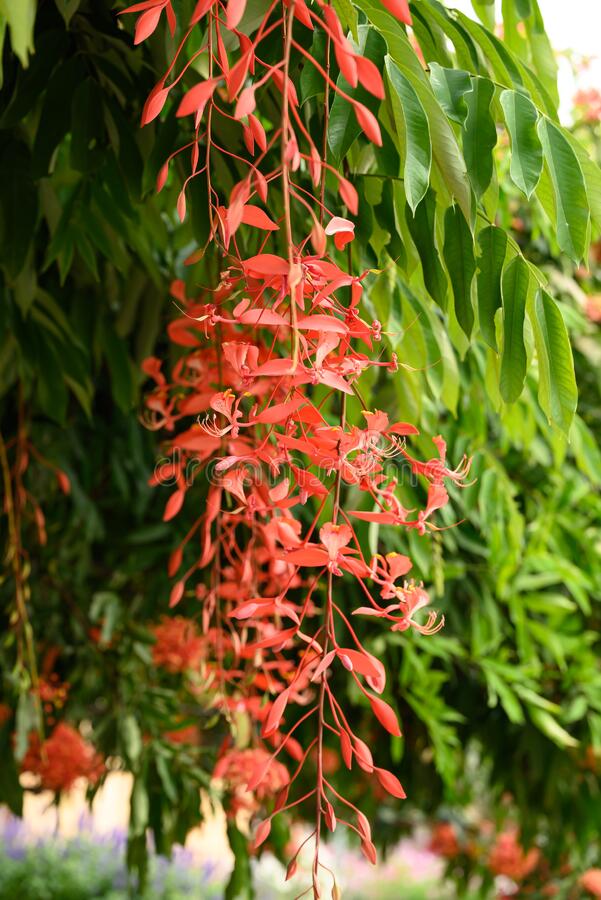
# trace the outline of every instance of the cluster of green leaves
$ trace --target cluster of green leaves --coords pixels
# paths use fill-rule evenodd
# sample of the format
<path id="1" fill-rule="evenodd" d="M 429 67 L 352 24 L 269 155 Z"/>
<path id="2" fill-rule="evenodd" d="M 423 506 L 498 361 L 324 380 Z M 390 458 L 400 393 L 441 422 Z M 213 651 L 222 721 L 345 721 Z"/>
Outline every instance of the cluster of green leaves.
<path id="1" fill-rule="evenodd" d="M 396 262 L 396 272 L 374 284 L 374 307 L 389 331 L 394 331 L 407 289 L 417 296 L 409 302 L 428 305 L 410 339 L 417 365 L 443 357 L 440 385 L 448 409 L 455 413 L 457 398 L 457 358 L 462 359 L 473 336 L 488 347 L 487 364 L 495 373 L 489 384 L 506 404 L 514 402 L 522 393 L 529 361 L 536 355 L 540 374 L 538 398 L 548 419 L 567 434 L 575 410 L 577 395 L 567 331 L 543 273 L 522 254 L 518 243 L 498 223 L 501 144 L 511 139 L 510 178 L 532 205 L 540 208 L 556 230 L 556 249 L 577 262 L 587 257 L 591 234 L 601 226 L 601 174 L 582 146 L 558 122 L 554 59 L 544 32 L 536 0 L 521 7 L 519 15 L 507 3 L 505 33 L 516 39 L 500 41 L 490 29 L 491 6 L 475 4 L 484 25 L 433 0 L 413 2 L 414 34 L 427 65 L 425 71 L 403 27 L 376 2 L 361 0 L 356 6 L 365 24 L 358 27 L 358 45 L 387 76 L 387 101 L 379 106 L 362 95 L 357 97 L 377 111 L 385 130 L 383 148 L 375 152 L 362 141 L 344 104 L 333 104 L 329 136 L 335 158 L 347 158 L 358 179 L 361 204 L 358 249 L 375 268 Z M 407 400 L 408 412 L 419 417 L 420 401 L 414 397 Z M 429 353 L 415 343 L 415 332 L 421 330 Z M 432 299 L 444 315 L 431 308 Z M 391 289 L 397 302 L 389 303 Z M 432 321 L 443 321 L 441 330 Z M 346 91 L 353 90 L 340 78 Z"/>

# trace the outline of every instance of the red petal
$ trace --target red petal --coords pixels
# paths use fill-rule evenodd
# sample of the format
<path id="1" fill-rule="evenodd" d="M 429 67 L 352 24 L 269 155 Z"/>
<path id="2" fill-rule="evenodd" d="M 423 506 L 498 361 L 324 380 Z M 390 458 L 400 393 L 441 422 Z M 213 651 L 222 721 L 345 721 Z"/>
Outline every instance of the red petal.
<path id="1" fill-rule="evenodd" d="M 400 737 L 401 733 L 397 717 L 390 705 L 380 698 L 376 697 L 369 697 L 370 703 L 373 711 L 380 722 L 387 731 L 394 736 Z"/>
<path id="2" fill-rule="evenodd" d="M 55 470 L 55 474 L 60 490 L 66 495 L 70 494 L 71 486 L 69 478 L 65 472 L 60 469 Z"/>
<path id="3" fill-rule="evenodd" d="M 182 117 L 191 114 L 204 107 L 208 100 L 212 97 L 217 83 L 217 79 L 209 79 L 196 85 L 185 94 L 178 108 L 176 115 Z"/>
<path id="4" fill-rule="evenodd" d="M 297 327 L 302 330 L 333 333 L 346 335 L 348 332 L 348 326 L 343 322 L 331 316 L 317 314 L 317 315 L 299 317 L 297 323 Z"/>
<path id="5" fill-rule="evenodd" d="M 353 216 L 358 214 L 358 197 L 357 192 L 353 185 L 345 178 L 341 177 L 339 181 L 339 194 Z"/>
<path id="6" fill-rule="evenodd" d="M 412 25 L 412 19 L 409 7 L 408 0 L 382 0 L 382 3 L 387 10 L 400 21 L 408 25 Z"/>
<path id="7" fill-rule="evenodd" d="M 155 30 L 159 22 L 162 10 L 162 6 L 149 10 L 141 15 L 137 21 L 135 31 L 134 45 L 136 45 L 142 42 L 150 36 Z"/>
<path id="8" fill-rule="evenodd" d="M 274 231 L 279 230 L 279 226 L 260 208 L 252 205 L 247 205 L 243 208 L 241 221 L 245 224 L 253 226 L 266 231 Z"/>
<path id="9" fill-rule="evenodd" d="M 419 434 L 418 429 L 413 425 L 409 423 L 396 423 L 386 429 L 386 434 L 412 435 Z"/>
<path id="10" fill-rule="evenodd" d="M 177 205 L 177 211 L 181 222 L 183 222 L 185 218 L 186 212 L 186 202 L 185 193 L 183 189 L 178 196 Z"/>
<path id="11" fill-rule="evenodd" d="M 178 604 L 181 600 L 183 596 L 184 590 L 184 584 L 183 580 L 175 583 L 171 591 L 170 596 L 169 603 L 169 607 L 172 608 Z"/>
<path id="12" fill-rule="evenodd" d="M 375 847 L 371 841 L 365 840 L 361 842 L 361 850 L 366 859 L 374 866 L 377 864 L 377 855 Z"/>
<path id="13" fill-rule="evenodd" d="M 397 798 L 402 799 L 406 799 L 406 794 L 398 778 L 392 773 L 385 769 L 375 768 L 376 774 L 380 783 L 388 793 Z"/>
<path id="14" fill-rule="evenodd" d="M 251 86 L 244 89 L 241 93 L 236 105 L 235 112 L 235 118 L 239 119 L 253 112 L 256 106 L 255 97 L 255 88 Z"/>
<path id="15" fill-rule="evenodd" d="M 288 260 L 273 254 L 261 254 L 243 261 L 243 265 L 248 274 L 255 275 L 288 275 L 289 269 L 289 265 Z"/>
<path id="16" fill-rule="evenodd" d="M 161 168 L 157 176 L 156 186 L 156 190 L 158 194 L 163 188 L 167 180 L 169 167 L 169 163 L 167 161 Z"/>
<path id="17" fill-rule="evenodd" d="M 384 99 L 385 95 L 384 85 L 380 72 L 374 63 L 366 57 L 357 56 L 356 59 L 358 78 L 363 87 L 379 99 Z"/>
<path id="18" fill-rule="evenodd" d="M 278 729 L 284 713 L 289 697 L 289 690 L 284 690 L 275 700 L 263 725 L 261 733 L 263 737 L 267 737 Z"/>
<path id="19" fill-rule="evenodd" d="M 342 730 L 341 730 L 340 735 L 341 755 L 346 766 L 350 771 L 352 764 L 352 748 L 350 739 L 346 731 Z"/>
<path id="20" fill-rule="evenodd" d="M 365 676 L 378 677 L 379 673 L 378 670 L 366 653 L 349 648 L 340 648 L 339 652 L 345 654 L 351 661 L 355 671 Z"/>
<path id="21" fill-rule="evenodd" d="M 166 504 L 163 516 L 163 521 L 167 522 L 174 518 L 178 514 L 182 507 L 185 497 L 186 491 L 182 489 L 179 489 L 171 494 Z"/>
<path id="22" fill-rule="evenodd" d="M 168 573 L 169 577 L 173 577 L 181 566 L 183 554 L 183 550 L 182 547 L 177 547 L 171 554 L 169 558 L 168 567 Z"/>
<path id="23" fill-rule="evenodd" d="M 357 120 L 360 126 L 370 140 L 378 146 L 382 146 L 382 139 L 379 125 L 376 118 L 368 108 L 359 102 L 355 102 L 354 109 Z"/>
<path id="24" fill-rule="evenodd" d="M 253 422 L 264 424 L 273 424 L 280 423 L 286 420 L 291 414 L 295 412 L 306 402 L 304 398 L 300 397 L 293 400 L 278 404 L 273 405 L 265 409 L 255 417 L 253 418 Z"/>
<path id="25" fill-rule="evenodd" d="M 140 125 L 144 126 L 148 124 L 152 121 L 159 115 L 163 108 L 170 90 L 171 89 L 162 87 L 162 83 L 158 83 L 149 95 L 144 106 Z"/>
<path id="26" fill-rule="evenodd" d="M 252 847 L 256 849 L 266 840 L 270 833 L 271 829 L 271 819 L 267 819 L 262 822 L 258 827 L 254 839 Z"/>
<path id="27" fill-rule="evenodd" d="M 226 27 L 231 30 L 236 29 L 243 16 L 246 6 L 246 0 L 228 0 L 226 8 Z"/>
<path id="28" fill-rule="evenodd" d="M 289 551 L 286 555 L 286 561 L 291 562 L 296 565 L 315 566 L 321 566 L 327 564 L 329 557 L 325 550 L 318 548 L 309 548 L 309 549 Z"/>
<path id="29" fill-rule="evenodd" d="M 215 2 L 215 0 L 199 0 L 196 6 L 193 14 L 190 21 L 191 26 L 195 24 L 211 9 Z"/>

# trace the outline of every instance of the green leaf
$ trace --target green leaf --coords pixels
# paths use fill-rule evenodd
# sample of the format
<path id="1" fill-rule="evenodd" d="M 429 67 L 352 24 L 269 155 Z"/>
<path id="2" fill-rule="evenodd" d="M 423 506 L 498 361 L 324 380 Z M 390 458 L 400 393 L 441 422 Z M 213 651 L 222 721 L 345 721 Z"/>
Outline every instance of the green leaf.
<path id="1" fill-rule="evenodd" d="M 416 209 L 413 216 L 409 214 L 409 208 L 405 207 L 407 212 L 406 217 L 407 223 L 421 262 L 425 287 L 430 295 L 442 309 L 446 309 L 447 303 L 447 278 L 443 267 L 440 261 L 440 256 L 436 242 L 436 197 L 433 191 L 429 190 Z"/>
<path id="2" fill-rule="evenodd" d="M 558 70 L 557 58 L 548 36 L 545 31 L 544 24 L 537 0 L 527 0 L 528 5 L 531 9 L 531 15 L 524 17 L 524 21 L 531 54 L 531 65 L 545 90 L 551 99 L 556 110 L 559 104 L 559 96 L 557 80 Z M 521 0 L 522 4 L 526 0 Z"/>
<path id="3" fill-rule="evenodd" d="M 28 65 L 29 54 L 34 53 L 33 33 L 37 7 L 37 0 L 0 0 L 0 19 L 5 19 L 10 31 L 11 46 L 24 68 Z"/>
<path id="4" fill-rule="evenodd" d="M 529 711 L 530 717 L 537 728 L 541 731 L 551 740 L 560 747 L 564 748 L 569 747 L 576 747 L 580 743 L 570 734 L 564 729 L 550 713 L 534 706 L 530 706 Z"/>
<path id="5" fill-rule="evenodd" d="M 421 65 L 401 23 L 383 9 L 378 0 L 359 0 L 358 4 L 385 40 L 391 57 L 412 84 L 428 117 L 434 162 L 439 173 L 452 198 L 456 199 L 468 220 L 471 216 L 472 197 L 464 160 L 453 130 L 446 116 L 435 97 L 428 78 Z"/>
<path id="6" fill-rule="evenodd" d="M 463 150 L 469 177 L 477 197 L 481 197 L 489 186 L 493 171 L 493 150 L 497 142 L 497 130 L 490 109 L 495 89 L 493 84 L 488 78 L 471 77 L 472 89 L 464 96 L 468 112 L 463 131 Z"/>
<path id="7" fill-rule="evenodd" d="M 119 408 L 125 412 L 130 411 L 134 403 L 135 391 L 135 386 L 132 373 L 131 363 L 127 353 L 126 345 L 117 335 L 110 320 L 105 319 L 102 329 L 102 347 L 110 372 L 113 397 Z"/>
<path id="8" fill-rule="evenodd" d="M 77 87 L 84 78 L 86 74 L 82 58 L 76 56 L 69 59 L 57 68 L 51 77 L 47 87 L 35 137 L 33 151 L 33 173 L 35 177 L 42 177 L 48 174 L 55 149 L 69 130 L 71 123 L 71 106 L 72 98 Z"/>
<path id="9" fill-rule="evenodd" d="M 149 816 L 149 799 L 146 786 L 142 777 L 139 776 L 135 779 L 130 802 L 130 833 L 134 835 L 143 835 L 148 824 Z"/>
<path id="10" fill-rule="evenodd" d="M 551 296 L 543 290 L 537 292 L 534 303 L 534 314 L 532 320 L 539 365 L 539 401 L 549 420 L 555 422 L 567 435 L 577 407 L 578 393 L 574 370 L 574 365 L 568 333 L 561 312 Z"/>
<path id="11" fill-rule="evenodd" d="M 81 0 L 55 0 L 57 7 L 63 18 L 67 27 L 69 26 L 71 19 L 80 6 Z"/>
<path id="12" fill-rule="evenodd" d="M 10 175 L 0 180 L 0 261 L 12 279 L 23 269 L 30 248 L 36 234 L 38 218 L 38 192 L 31 176 L 31 155 L 27 144 L 19 140 L 7 140 L 0 152 L 0 170 Z"/>
<path id="13" fill-rule="evenodd" d="M 130 765 L 135 767 L 141 755 L 143 746 L 141 730 L 134 715 L 130 713 L 124 716 L 121 721 L 121 736 L 123 741 L 123 745 Z"/>
<path id="14" fill-rule="evenodd" d="M 428 188 L 432 158 L 432 151 L 428 121 L 425 111 L 411 83 L 387 54 L 385 62 L 386 70 L 392 86 L 399 98 L 404 122 L 405 148 L 404 185 L 408 204 L 414 213 L 417 206 L 423 198 Z"/>
<path id="15" fill-rule="evenodd" d="M 20 762 L 26 754 L 29 742 L 29 736 L 31 732 L 36 730 L 41 727 L 36 707 L 34 696 L 29 690 L 20 694 L 16 709 L 14 755 L 17 762 Z"/>
<path id="16" fill-rule="evenodd" d="M 507 403 L 514 402 L 518 398 L 522 391 L 526 373 L 527 361 L 524 340 L 524 316 L 530 276 L 528 265 L 521 256 L 516 256 L 504 269 L 502 279 L 503 321 L 503 333 L 504 337 L 501 363 L 500 384 L 501 395 Z"/>
<path id="17" fill-rule="evenodd" d="M 515 0 L 515 5 L 517 17 L 522 20 L 526 19 L 530 16 L 532 11 L 531 9 L 530 0 Z"/>
<path id="18" fill-rule="evenodd" d="M 336 94 L 330 112 L 328 131 L 328 143 L 336 159 L 341 160 L 347 153 L 353 143 L 362 131 L 358 123 L 352 105 L 345 99 Z M 386 52 L 386 45 L 384 40 L 375 28 L 368 25 L 363 25 L 359 27 L 359 38 L 357 42 L 351 41 L 353 48 L 358 54 L 371 60 L 381 71 L 384 66 L 384 59 Z M 351 87 L 341 75 L 338 80 L 338 85 L 345 93 L 366 106 L 373 112 L 377 112 L 380 101 L 359 84 L 355 89 Z"/>
<path id="19" fill-rule="evenodd" d="M 166 796 L 169 801 L 175 805 L 178 803 L 178 793 L 177 788 L 171 776 L 169 765 L 163 756 L 157 754 L 155 760 L 157 771 Z"/>
<path id="20" fill-rule="evenodd" d="M 489 30 L 493 31 L 495 27 L 495 15 L 494 0 L 472 0 L 472 7 L 482 22 Z"/>
<path id="21" fill-rule="evenodd" d="M 70 161 L 73 168 L 81 172 L 86 172 L 90 170 L 100 151 L 98 145 L 104 133 L 103 108 L 102 94 L 96 80 L 89 76 L 79 84 L 74 93 L 72 105 L 71 128 Z"/>
<path id="22" fill-rule="evenodd" d="M 529 198 L 536 187 L 541 175 L 543 160 L 542 147 L 536 129 L 538 118 L 538 112 L 531 100 L 522 93 L 511 90 L 502 91 L 500 99 L 511 140 L 511 153 L 510 170 L 511 178 L 519 189 Z"/>
<path id="23" fill-rule="evenodd" d="M 507 242 L 507 233 L 501 228 L 490 225 L 481 230 L 478 236 L 478 241 L 480 252 L 478 259 L 477 291 L 480 329 L 485 341 L 492 350 L 497 350 L 495 322 L 495 312 L 502 306 L 501 277 L 506 254 Z"/>
<path id="24" fill-rule="evenodd" d="M 35 356 L 35 366 L 38 373 L 37 384 L 37 398 L 41 408 L 46 415 L 58 423 L 63 424 L 65 420 L 68 400 L 68 394 L 63 375 L 63 370 L 59 345 L 48 335 L 41 330 L 35 334 L 35 339 L 32 349 Z"/>
<path id="25" fill-rule="evenodd" d="M 224 895 L 224 900 L 253 900 L 254 896 L 253 883 L 247 839 L 239 830 L 233 821 L 229 821 L 227 828 L 228 841 L 234 856 L 234 867 Z"/>
<path id="26" fill-rule="evenodd" d="M 574 261 L 579 262 L 585 256 L 588 238 L 589 208 L 582 170 L 577 156 L 559 127 L 544 116 L 539 121 L 537 130 L 542 144 L 545 160 L 549 168 L 554 190 L 557 213 L 557 237 L 560 248 L 570 256 Z"/>
<path id="27" fill-rule="evenodd" d="M 445 68 L 432 61 L 429 65 L 430 71 L 430 83 L 437 100 L 448 117 L 463 126 L 468 112 L 464 95 L 471 90 L 471 81 L 469 73 L 464 70 Z"/>
<path id="28" fill-rule="evenodd" d="M 595 436 L 580 416 L 576 415 L 574 419 L 574 426 L 571 432 L 572 447 L 578 467 L 596 485 L 601 484 L 601 451 L 597 443 Z"/>
<path id="29" fill-rule="evenodd" d="M 453 290 L 456 318 L 468 339 L 471 335 L 474 322 L 474 313 L 472 303 L 472 283 L 476 268 L 473 237 L 467 222 L 459 207 L 452 206 L 447 209 L 445 216 L 445 233 L 443 253 Z"/>
<path id="30" fill-rule="evenodd" d="M 354 40 L 358 43 L 358 18 L 357 11 L 351 0 L 333 0 L 334 7 L 344 31 L 350 30 Z"/>
<path id="31" fill-rule="evenodd" d="M 324 95 L 325 83 L 323 77 L 315 66 L 307 60 L 303 64 L 300 76 L 300 99 L 302 104 L 313 97 Z M 317 29 L 314 31 L 310 50 L 312 57 L 325 69 L 326 57 L 327 37 L 324 31 Z"/>

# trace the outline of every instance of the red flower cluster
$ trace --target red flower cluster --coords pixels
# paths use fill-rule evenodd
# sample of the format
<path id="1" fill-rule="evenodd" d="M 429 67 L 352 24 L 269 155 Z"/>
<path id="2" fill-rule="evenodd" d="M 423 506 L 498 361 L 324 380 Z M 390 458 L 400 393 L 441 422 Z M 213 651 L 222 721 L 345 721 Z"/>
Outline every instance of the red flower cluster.
<path id="1" fill-rule="evenodd" d="M 579 879 L 579 883 L 582 888 L 594 897 L 601 897 L 601 869 L 597 868 L 591 868 L 582 874 Z"/>
<path id="2" fill-rule="evenodd" d="M 40 788 L 55 791 L 68 791 L 78 778 L 84 778 L 94 785 L 105 771 L 104 762 L 93 746 L 84 740 L 76 729 L 66 723 L 62 722 L 55 727 L 49 738 L 41 742 L 37 731 L 30 734 L 28 749 L 21 763 L 21 771 L 31 773 L 39 777 Z"/>
<path id="3" fill-rule="evenodd" d="M 447 859 L 453 859 L 460 853 L 461 849 L 455 827 L 449 822 L 439 822 L 434 825 L 431 834 L 429 848 L 432 852 Z"/>
<path id="4" fill-rule="evenodd" d="M 160 624 L 156 625 L 153 630 L 155 641 L 152 650 L 153 660 L 156 666 L 164 668 L 171 673 L 178 673 L 197 668 L 203 655 L 205 643 L 204 639 L 199 635 L 194 621 L 178 616 L 173 618 L 162 617 Z"/>
<path id="5" fill-rule="evenodd" d="M 579 90 L 574 97 L 574 105 L 581 114 L 586 122 L 595 123 L 601 121 L 601 92 L 596 88 Z"/>
<path id="6" fill-rule="evenodd" d="M 266 801 L 281 795 L 280 807 L 284 804 L 289 782 L 289 775 L 287 769 L 279 761 L 269 765 L 267 774 L 251 792 L 246 786 L 256 775 L 264 770 L 269 762 L 269 755 L 263 748 L 251 748 L 242 750 L 229 750 L 218 760 L 213 775 L 214 779 L 223 783 L 224 791 L 229 795 L 228 814 L 234 816 L 240 809 L 253 813 L 263 806 Z"/>
<path id="7" fill-rule="evenodd" d="M 535 870 L 541 858 L 540 851 L 536 848 L 525 851 L 519 841 L 519 834 L 514 830 L 508 830 L 499 834 L 488 858 L 488 866 L 491 872 L 497 875 L 503 875 L 517 882 L 521 882 Z"/>
<path id="8" fill-rule="evenodd" d="M 170 375 L 154 357 L 143 368 L 155 386 L 147 401 L 149 426 L 168 430 L 170 460 L 155 473 L 154 482 L 174 485 L 163 514 L 166 522 L 179 514 L 190 488 L 206 477 L 203 505 L 181 545 L 170 556 L 169 573 L 177 578 L 169 597 L 172 608 L 191 590 L 201 603 L 202 631 L 218 709 L 245 708 L 274 750 L 233 751 L 217 768 L 255 796 L 283 780 L 277 757 L 284 748 L 298 763 L 289 785 L 316 759 L 316 787 L 286 804 L 286 809 L 311 799 L 315 806 L 313 893 L 319 897 L 319 846 L 324 827 L 333 832 L 338 821 L 358 833 L 365 858 L 375 863 L 376 854 L 367 817 L 329 783 L 325 763 L 328 738 L 335 741 L 345 766 L 355 765 L 397 799 L 406 796 L 395 774 L 377 766 L 366 743 L 355 733 L 330 682 L 333 668 L 346 671 L 388 733 L 401 735 L 396 713 L 382 697 L 387 680 L 383 664 L 364 647 L 352 624 L 351 612 L 380 618 L 398 632 L 413 628 L 427 636 L 443 626 L 434 613 L 420 617 L 430 598 L 421 584 L 403 580 L 412 562 L 401 554 L 366 559 L 355 523 L 371 522 L 424 534 L 435 527 L 434 516 L 448 501 L 447 484 L 463 485 L 469 466 L 467 458 L 454 470 L 447 465 L 445 440 L 435 436 L 435 456 L 423 461 L 409 451 L 406 440 L 419 433 L 411 423 L 390 422 L 386 413 L 366 408 L 358 381 L 365 370 L 397 372 L 398 360 L 373 351 L 382 340 L 382 325 L 365 317 L 361 302 L 366 273 L 352 274 L 351 263 L 358 195 L 352 184 L 327 159 L 328 114 L 332 95 L 349 104 L 365 137 L 379 146 L 382 141 L 378 122 L 367 106 L 345 93 L 330 72 L 330 58 L 353 88 L 359 84 L 378 99 L 385 95 L 381 73 L 348 40 L 334 7 L 323 1 L 275 0 L 250 30 L 238 30 L 246 0 L 199 0 L 171 65 L 150 94 L 142 116 L 143 125 L 155 118 L 194 59 L 204 56 L 208 76 L 186 91 L 176 114 L 192 117 L 191 171 L 178 199 L 179 216 L 185 218 L 187 184 L 195 177 L 207 178 L 210 241 L 223 260 L 219 282 L 196 298 L 187 298 L 183 282 L 174 282 L 172 292 L 183 315 L 169 325 L 169 337 L 182 351 Z M 323 134 L 308 131 L 290 71 L 293 54 L 324 80 Z M 163 665 L 176 645 L 172 671 L 187 667 L 202 649 L 180 622 L 171 632 L 164 621 L 154 649 Z M 163 11 L 172 30 L 176 16 L 168 0 L 148 0 L 125 11 L 140 13 L 135 41 L 144 40 L 157 26 Z M 392 457 L 398 457 L 427 487 L 425 506 L 417 511 L 404 507 Z M 227 196 L 220 196 L 211 175 L 215 156 L 242 174 Z M 298 28 L 322 31 L 328 49 L 324 66 L 294 37 Z M 246 152 L 216 142 L 214 124 L 219 117 L 238 127 Z M 271 105 L 279 97 L 281 114 L 267 134 L 255 107 L 268 89 Z M 202 45 L 174 75 L 187 39 L 202 32 Z M 386 8 L 404 23 L 411 22 L 406 0 L 381 0 Z M 314 736 L 303 748 L 294 734 L 303 721 L 314 723 Z M 256 829 L 255 848 L 268 838 L 271 816 Z M 342 492 L 352 488 L 356 509 L 345 511 Z M 253 256 L 239 251 L 241 234 L 256 248 Z M 288 708 L 300 706 L 291 726 L 283 726 Z M 277 183 L 281 209 L 268 210 Z M 169 159 L 158 175 L 159 191 L 168 177 Z M 272 47 L 279 36 L 283 56 L 273 61 Z M 357 592 L 367 605 L 348 610 Z M 355 592 L 341 586 L 341 578 L 354 580 Z M 326 203 L 346 205 L 341 216 Z M 199 260 L 207 248 L 200 248 L 187 262 Z"/>

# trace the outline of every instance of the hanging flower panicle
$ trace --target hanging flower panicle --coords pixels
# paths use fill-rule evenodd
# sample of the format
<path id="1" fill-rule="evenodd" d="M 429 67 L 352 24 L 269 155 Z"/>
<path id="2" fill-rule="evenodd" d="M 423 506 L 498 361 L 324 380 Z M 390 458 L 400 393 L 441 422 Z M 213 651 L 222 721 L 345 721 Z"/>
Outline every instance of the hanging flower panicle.
<path id="1" fill-rule="evenodd" d="M 358 381 L 365 370 L 398 372 L 399 360 L 373 351 L 382 339 L 382 324 L 366 317 L 360 305 L 367 273 L 353 274 L 351 267 L 358 199 L 354 186 L 327 158 L 328 109 L 333 96 L 349 104 L 367 141 L 382 144 L 378 122 L 367 106 L 345 93 L 332 73 L 334 64 L 353 88 L 359 84 L 378 99 L 385 95 L 381 74 L 347 39 L 334 7 L 322 1 L 273 0 L 261 20 L 243 28 L 245 0 L 199 0 L 170 67 L 149 95 L 141 120 L 145 125 L 157 116 L 195 58 L 204 57 L 207 76 L 185 92 L 176 115 L 191 118 L 191 140 L 167 160 L 158 174 L 158 190 L 165 185 L 173 157 L 190 151 L 191 169 L 177 201 L 179 216 L 185 218 L 187 192 L 192 179 L 205 178 L 208 195 L 209 243 L 222 264 L 219 282 L 196 298 L 187 296 L 183 281 L 173 282 L 171 291 L 181 315 L 167 329 L 181 355 L 169 375 L 156 357 L 145 361 L 144 370 L 155 384 L 146 402 L 149 427 L 168 432 L 169 462 L 161 464 L 151 481 L 173 486 L 164 511 L 165 522 L 176 517 L 202 474 L 210 478 L 197 518 L 169 559 L 169 573 L 175 580 L 169 603 L 175 608 L 186 594 L 197 597 L 205 643 L 203 661 L 215 687 L 215 704 L 229 719 L 243 709 L 255 724 L 249 749 L 228 752 L 218 763 L 216 774 L 255 797 L 283 782 L 282 754 L 292 760 L 291 772 L 271 814 L 255 829 L 254 848 L 268 839 L 273 814 L 310 802 L 315 808 L 313 894 L 320 897 L 320 839 L 340 822 L 359 835 L 364 856 L 372 863 L 377 859 L 369 824 L 362 811 L 333 788 L 324 763 L 332 741 L 348 769 L 354 765 L 396 799 L 406 795 L 395 773 L 379 767 L 366 743 L 356 734 L 331 686 L 331 674 L 344 671 L 366 699 L 380 725 L 393 736 L 401 733 L 396 712 L 382 697 L 386 684 L 385 666 L 365 648 L 345 608 L 351 595 L 340 579 L 353 580 L 366 605 L 352 612 L 382 619 L 394 630 L 434 634 L 444 621 L 424 610 L 430 601 L 423 585 L 403 579 L 412 567 L 408 557 L 391 555 L 366 560 L 355 526 L 357 521 L 378 522 L 423 534 L 436 528 L 435 515 L 449 500 L 447 484 L 464 485 L 470 460 L 453 469 L 447 465 L 445 441 L 436 436 L 433 458 L 420 461 L 406 445 L 419 431 L 410 423 L 389 421 L 387 413 L 366 408 Z M 305 125 L 291 68 L 292 63 L 314 68 L 324 83 L 323 132 L 321 141 Z M 421 510 L 406 509 L 399 498 L 398 469 L 391 473 L 387 460 L 398 455 L 427 484 L 427 501 Z M 151 1 L 125 10 L 139 14 L 135 40 L 150 36 L 164 13 L 170 25 L 174 16 L 170 3 Z M 327 48 L 325 65 L 314 58 L 298 37 L 299 29 L 322 30 Z M 217 157 L 239 174 L 226 197 L 213 176 Z M 242 146 L 218 141 L 216 122 L 238 128 Z M 406 0 L 383 0 L 384 7 L 406 24 L 411 21 Z M 299 774 L 313 765 L 317 771 L 313 789 L 298 796 Z M 192 35 L 203 35 L 200 48 L 182 64 L 183 47 Z M 264 97 L 280 111 L 268 130 L 260 107 Z M 347 512 L 341 500 L 348 485 L 364 502 Z M 358 398 L 363 412 L 355 422 L 346 414 L 349 397 Z M 202 246 L 187 262 L 200 260 L 208 248 Z M 265 51 L 281 41 L 281 57 Z M 255 235 L 256 253 L 242 252 Z M 301 730 L 314 736 L 301 744 Z"/>

